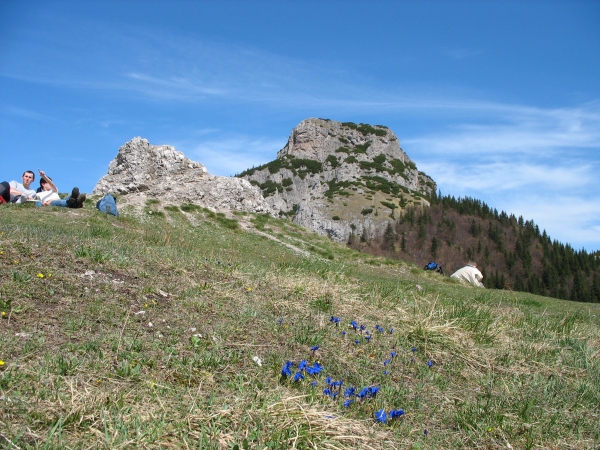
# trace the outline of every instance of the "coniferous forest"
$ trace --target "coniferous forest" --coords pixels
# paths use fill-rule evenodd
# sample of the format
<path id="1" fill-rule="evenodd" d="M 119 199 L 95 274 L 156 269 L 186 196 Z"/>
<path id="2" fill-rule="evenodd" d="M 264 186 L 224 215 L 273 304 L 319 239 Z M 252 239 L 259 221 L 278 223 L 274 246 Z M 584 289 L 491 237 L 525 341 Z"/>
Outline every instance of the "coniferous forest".
<path id="1" fill-rule="evenodd" d="M 575 250 L 569 245 L 553 240 L 532 221 L 497 211 L 479 200 L 467 197 L 457 198 L 436 193 L 430 199 L 431 207 L 410 206 L 402 211 L 398 218 L 391 218 L 386 231 L 382 237 L 351 236 L 348 243 L 350 247 L 369 253 L 387 256 L 391 258 L 410 261 L 422 267 L 430 261 L 435 261 L 442 265 L 446 276 L 463 266 L 470 260 L 476 262 L 484 277 L 485 287 L 493 289 L 508 289 L 575 301 L 600 303 L 600 269 L 599 252 L 589 253 L 585 250 Z"/>

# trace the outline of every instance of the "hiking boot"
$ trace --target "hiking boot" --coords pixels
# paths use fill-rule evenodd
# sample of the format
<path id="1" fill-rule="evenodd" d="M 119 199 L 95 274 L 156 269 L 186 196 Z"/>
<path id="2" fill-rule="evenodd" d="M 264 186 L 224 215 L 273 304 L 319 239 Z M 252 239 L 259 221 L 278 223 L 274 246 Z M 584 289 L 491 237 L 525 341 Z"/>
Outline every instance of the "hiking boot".
<path id="1" fill-rule="evenodd" d="M 76 208 L 82 208 L 84 203 L 86 199 L 86 194 L 83 194 L 79 195 L 76 201 Z"/>
<path id="2" fill-rule="evenodd" d="M 76 208 L 77 202 L 77 198 L 75 197 L 69 197 L 67 200 L 67 207 L 72 208 Z"/>
<path id="3" fill-rule="evenodd" d="M 79 194 L 79 189 L 78 187 L 74 187 L 71 194 L 71 198 L 76 199 L 79 197 L 80 193 Z"/>

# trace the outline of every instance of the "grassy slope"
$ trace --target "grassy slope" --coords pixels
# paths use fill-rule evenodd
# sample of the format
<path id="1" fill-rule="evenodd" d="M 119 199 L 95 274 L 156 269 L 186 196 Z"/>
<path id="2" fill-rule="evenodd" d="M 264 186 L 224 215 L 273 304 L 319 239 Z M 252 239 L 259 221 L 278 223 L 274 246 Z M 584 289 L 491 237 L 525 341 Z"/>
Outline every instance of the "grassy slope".
<path id="1" fill-rule="evenodd" d="M 164 214 L 124 215 L 119 219 L 93 211 L 90 204 L 84 209 L 0 207 L 0 309 L 3 313 L 0 330 L 0 448 L 117 448 L 121 447 L 184 448 L 356 448 L 594 448 L 600 444 L 600 311 L 597 307 L 518 293 L 471 288 L 403 263 L 371 258 L 337 245 L 288 223 L 251 215 L 237 218 L 311 253 L 308 257 L 260 234 L 233 229 L 232 223 L 202 210 L 170 208 Z M 358 388 L 375 385 L 381 387 L 377 397 L 343 406 L 343 393 L 335 400 L 322 394 L 327 376 Z M 296 383 L 280 378 L 283 363 L 303 359 L 324 365 L 323 373 Z M 405 409 L 406 415 L 385 425 L 375 422 L 373 414 L 380 409 Z M 348 325 L 354 319 L 374 335 L 369 341 Z M 339 328 L 330 322 L 331 315 L 342 318 Z M 393 350 L 398 355 L 384 367 Z"/>

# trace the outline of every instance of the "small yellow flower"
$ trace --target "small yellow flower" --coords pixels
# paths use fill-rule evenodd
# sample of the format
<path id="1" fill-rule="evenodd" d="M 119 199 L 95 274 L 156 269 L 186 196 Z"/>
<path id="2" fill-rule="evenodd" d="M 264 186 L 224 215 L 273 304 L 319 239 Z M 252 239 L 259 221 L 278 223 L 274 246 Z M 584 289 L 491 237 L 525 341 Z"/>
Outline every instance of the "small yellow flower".
<path id="1" fill-rule="evenodd" d="M 149 306 L 146 302 L 146 304 L 144 304 L 144 307 L 147 308 Z"/>
<path id="2" fill-rule="evenodd" d="M 6 363 L 2 360 L 0 360 L 0 367 L 4 366 L 5 364 Z"/>
<path id="3" fill-rule="evenodd" d="M 38 273 L 36 276 L 39 278 L 44 278 L 44 274 L 42 273 Z"/>
<path id="4" fill-rule="evenodd" d="M 3 310 L 1 314 L 3 317 L 6 316 L 6 312 L 4 311 Z"/>
<path id="5" fill-rule="evenodd" d="M 253 288 L 249 287 L 248 286 L 247 291 L 252 291 L 252 289 Z"/>

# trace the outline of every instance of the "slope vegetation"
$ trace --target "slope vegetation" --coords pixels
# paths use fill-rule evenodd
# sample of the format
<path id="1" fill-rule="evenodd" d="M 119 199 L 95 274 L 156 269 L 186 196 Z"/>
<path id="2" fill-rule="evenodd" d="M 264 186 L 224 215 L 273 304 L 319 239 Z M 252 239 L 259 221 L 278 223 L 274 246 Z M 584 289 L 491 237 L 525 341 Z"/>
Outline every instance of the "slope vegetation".
<path id="1" fill-rule="evenodd" d="M 157 201 L 148 201 L 140 215 L 123 208 L 121 218 L 103 215 L 87 204 L 85 209 L 0 207 L 0 447 L 9 448 L 423 448 L 594 448 L 600 441 L 600 362 L 600 321 L 597 307 L 520 293 L 472 288 L 402 262 L 364 255 L 281 219 L 242 213 L 228 217 L 188 204 L 166 206 Z"/>

